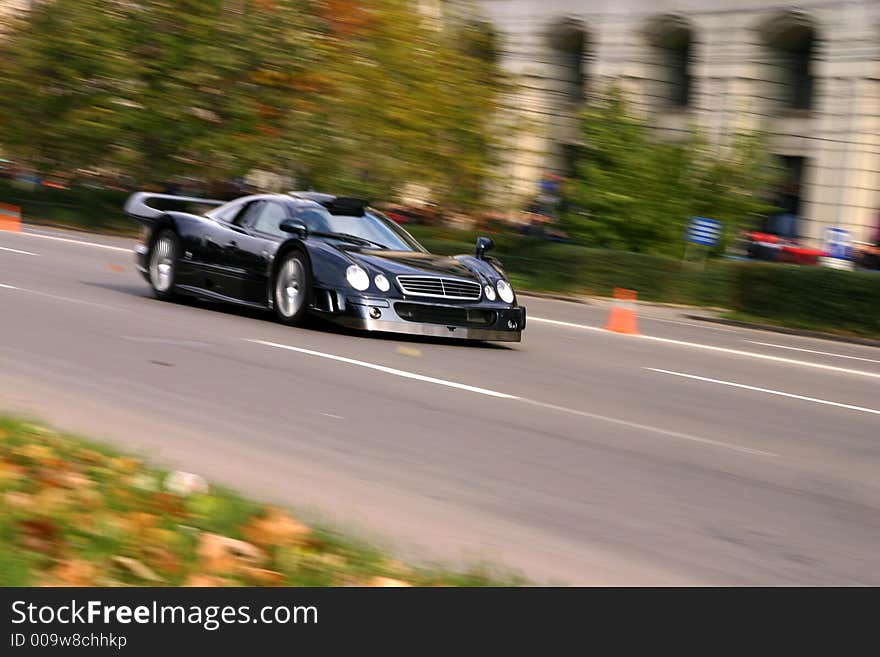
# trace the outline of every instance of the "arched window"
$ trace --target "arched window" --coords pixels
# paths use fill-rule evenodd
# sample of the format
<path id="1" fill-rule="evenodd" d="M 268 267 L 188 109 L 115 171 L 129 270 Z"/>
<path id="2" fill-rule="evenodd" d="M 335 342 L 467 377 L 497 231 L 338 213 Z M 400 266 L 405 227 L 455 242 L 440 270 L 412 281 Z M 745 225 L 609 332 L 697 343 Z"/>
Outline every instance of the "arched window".
<path id="1" fill-rule="evenodd" d="M 693 53 L 693 31 L 688 21 L 680 16 L 664 15 L 650 20 L 645 31 L 651 52 L 648 63 L 649 77 L 655 89 L 654 95 L 659 106 L 666 107 L 688 107 L 691 103 L 692 93 L 691 74 L 691 64 Z"/>
<path id="2" fill-rule="evenodd" d="M 585 101 L 588 82 L 588 62 L 590 55 L 590 42 L 586 26 L 578 18 L 568 17 L 552 23 L 546 31 L 548 62 L 547 76 L 544 82 L 547 102 L 546 110 L 551 148 L 546 165 L 547 170 L 566 173 L 571 165 L 572 147 L 578 140 L 578 115 Z"/>
<path id="3" fill-rule="evenodd" d="M 587 55 L 588 47 L 587 33 L 583 22 L 574 18 L 565 18 L 552 25 L 547 34 L 551 53 L 552 75 L 554 79 L 558 104 L 563 106 L 580 105 L 584 99 L 587 76 L 585 59 Z"/>
<path id="4" fill-rule="evenodd" d="M 770 92 L 769 97 L 785 109 L 807 110 L 812 109 L 814 93 L 813 62 L 815 58 L 817 38 L 816 29 L 811 19 L 801 12 L 789 11 L 774 16 L 764 22 L 760 28 L 762 40 L 767 57 Z"/>

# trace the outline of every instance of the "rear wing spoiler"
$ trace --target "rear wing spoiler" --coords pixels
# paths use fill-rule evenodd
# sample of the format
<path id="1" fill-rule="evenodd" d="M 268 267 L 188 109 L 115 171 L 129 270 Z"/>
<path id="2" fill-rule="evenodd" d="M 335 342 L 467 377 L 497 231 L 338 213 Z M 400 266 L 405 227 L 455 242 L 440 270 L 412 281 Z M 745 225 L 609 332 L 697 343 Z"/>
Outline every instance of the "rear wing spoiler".
<path id="1" fill-rule="evenodd" d="M 160 209 L 150 205 L 150 201 L 156 200 L 183 203 L 193 203 L 201 205 L 216 206 L 224 205 L 226 201 L 193 197 L 180 196 L 148 192 L 138 192 L 131 195 L 125 203 L 124 209 L 127 214 L 142 222 L 152 222 L 168 211 L 168 208 Z"/>
<path id="2" fill-rule="evenodd" d="M 363 199 L 348 197 L 335 197 L 331 200 L 325 201 L 319 201 L 332 215 L 341 215 L 360 216 L 364 214 L 366 209 L 369 205 L 369 201 Z"/>
<path id="3" fill-rule="evenodd" d="M 316 192 L 310 192 L 292 191 L 288 194 L 296 198 L 311 200 L 320 204 L 333 215 L 344 215 L 359 216 L 363 215 L 366 209 L 371 203 L 367 200 L 359 198 L 338 196 Z"/>

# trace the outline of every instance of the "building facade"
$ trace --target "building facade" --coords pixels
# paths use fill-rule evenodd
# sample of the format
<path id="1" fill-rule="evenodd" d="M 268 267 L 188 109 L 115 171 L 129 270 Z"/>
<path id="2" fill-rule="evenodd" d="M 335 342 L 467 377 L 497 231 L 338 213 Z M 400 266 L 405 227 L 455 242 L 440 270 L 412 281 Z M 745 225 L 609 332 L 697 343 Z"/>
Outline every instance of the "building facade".
<path id="1" fill-rule="evenodd" d="M 880 213 L 880 0 L 806 0 L 799 4 L 758 0 L 480 0 L 485 14 L 501 35 L 504 67 L 516 84 L 511 106 L 527 128 L 520 131 L 503 164 L 512 195 L 531 197 L 543 172 L 564 173 L 566 145 L 575 141 L 577 111 L 592 94 L 614 81 L 659 131 L 679 132 L 696 123 L 718 145 L 724 145 L 738 130 L 766 129 L 771 136 L 771 148 L 786 169 L 785 192 L 789 209 L 800 217 L 798 232 L 810 243 L 819 244 L 826 226 L 849 228 L 855 240 L 868 240 Z"/>

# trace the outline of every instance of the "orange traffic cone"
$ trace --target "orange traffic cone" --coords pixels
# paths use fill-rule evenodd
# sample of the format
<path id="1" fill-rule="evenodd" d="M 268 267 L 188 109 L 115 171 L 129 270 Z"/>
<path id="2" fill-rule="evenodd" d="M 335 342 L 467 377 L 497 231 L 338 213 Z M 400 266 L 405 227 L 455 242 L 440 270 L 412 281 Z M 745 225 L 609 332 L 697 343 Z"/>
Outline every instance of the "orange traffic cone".
<path id="1" fill-rule="evenodd" d="M 0 230 L 19 232 L 21 231 L 21 220 L 20 207 L 6 204 L 0 202 Z"/>
<path id="2" fill-rule="evenodd" d="M 614 299 L 608 322 L 605 328 L 610 331 L 628 334 L 638 334 L 636 310 L 637 291 L 621 288 L 614 288 Z"/>

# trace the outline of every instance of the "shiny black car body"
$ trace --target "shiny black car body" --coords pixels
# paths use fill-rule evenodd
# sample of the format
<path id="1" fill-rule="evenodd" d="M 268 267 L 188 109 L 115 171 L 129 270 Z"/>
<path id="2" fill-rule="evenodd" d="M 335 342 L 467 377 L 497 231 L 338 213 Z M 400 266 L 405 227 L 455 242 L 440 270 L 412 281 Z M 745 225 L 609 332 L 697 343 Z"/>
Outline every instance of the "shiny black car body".
<path id="1" fill-rule="evenodd" d="M 280 321 L 296 326 L 310 313 L 351 328 L 488 341 L 519 341 L 527 318 L 498 262 L 484 253 L 493 246 L 490 239 L 479 238 L 475 255 L 441 256 L 428 253 L 408 232 L 361 200 L 309 192 L 252 195 L 226 202 L 139 192 L 129 197 L 125 211 L 144 225 L 142 241 L 135 247 L 137 266 L 160 299 L 180 294 L 274 310 Z M 184 203 L 211 208 L 203 213 L 166 209 Z"/>

